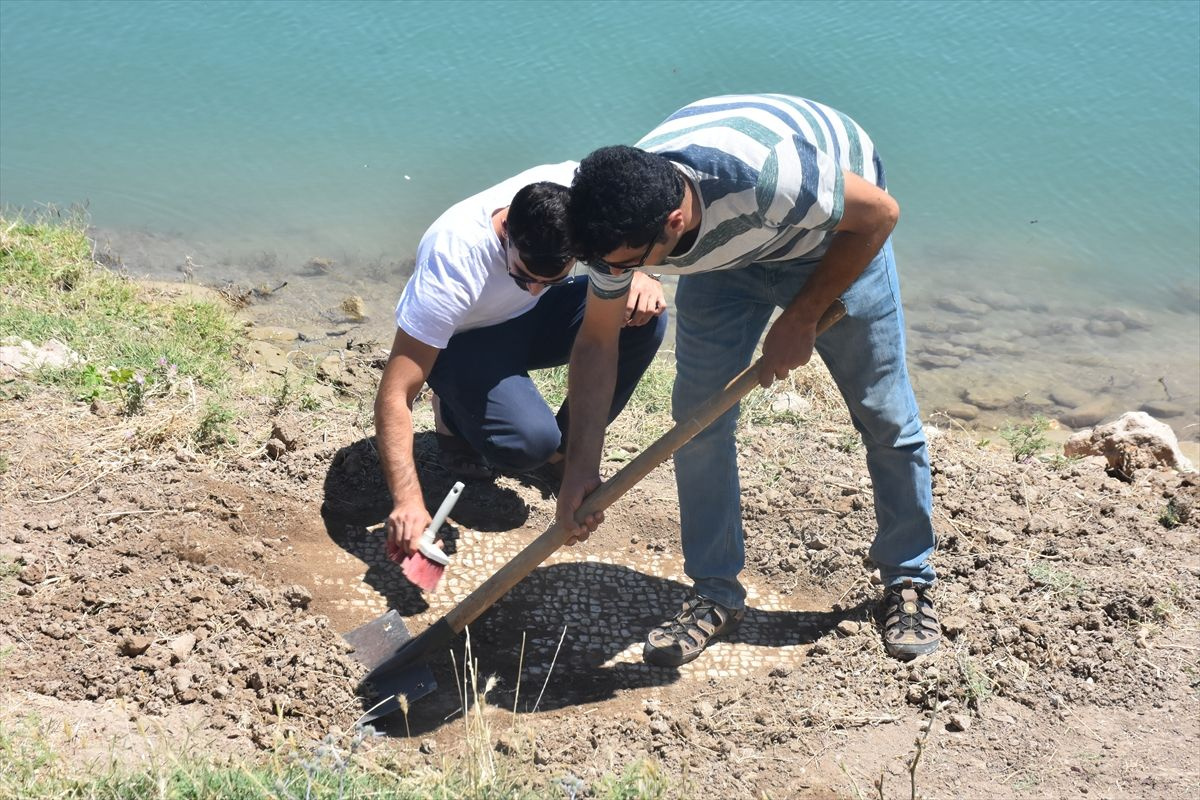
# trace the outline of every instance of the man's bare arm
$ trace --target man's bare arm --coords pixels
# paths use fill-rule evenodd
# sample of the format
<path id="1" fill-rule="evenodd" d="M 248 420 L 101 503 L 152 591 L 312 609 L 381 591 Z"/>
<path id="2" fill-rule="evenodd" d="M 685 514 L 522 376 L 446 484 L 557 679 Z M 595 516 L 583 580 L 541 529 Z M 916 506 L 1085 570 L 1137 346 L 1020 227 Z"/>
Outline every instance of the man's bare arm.
<path id="1" fill-rule="evenodd" d="M 600 484 L 599 467 L 606 424 L 616 381 L 619 335 L 625 321 L 626 296 L 604 299 L 589 293 L 583 322 L 574 342 L 570 361 L 568 391 L 570 422 L 564 477 L 560 488 L 557 514 L 559 523 L 574 533 L 568 543 L 585 540 L 603 520 L 603 512 L 594 514 L 581 525 L 575 524 L 574 515 L 585 497 Z"/>
<path id="2" fill-rule="evenodd" d="M 853 283 L 878 253 L 899 220 L 899 206 L 890 195 L 857 175 L 844 172 L 844 211 L 830 245 L 810 279 L 772 326 L 764 342 L 763 363 L 759 376 L 761 385 L 768 386 L 774 379 L 786 377 L 790 370 L 806 364 L 811 357 L 816 335 L 816 324 L 824 310 Z"/>
<path id="3" fill-rule="evenodd" d="M 375 402 L 376 443 L 379 451 L 381 465 L 394 505 L 385 523 L 389 554 L 395 557 L 413 552 L 431 519 L 424 502 L 413 458 L 412 404 L 425 381 L 440 351 L 417 340 L 399 328 L 395 336 L 390 356 L 383 373 Z"/>

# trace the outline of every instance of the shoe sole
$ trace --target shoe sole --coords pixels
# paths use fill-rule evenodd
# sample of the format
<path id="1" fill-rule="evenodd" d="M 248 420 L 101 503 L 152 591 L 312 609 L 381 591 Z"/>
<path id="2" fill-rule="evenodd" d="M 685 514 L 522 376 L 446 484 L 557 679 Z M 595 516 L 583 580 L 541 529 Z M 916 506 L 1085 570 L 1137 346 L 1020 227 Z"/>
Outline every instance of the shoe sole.
<path id="1" fill-rule="evenodd" d="M 940 639 L 931 643 L 927 643 L 918 645 L 893 645 L 885 642 L 885 649 L 890 656 L 902 661 L 906 661 L 911 660 L 919 656 L 926 655 L 937 650 L 941 643 Z"/>

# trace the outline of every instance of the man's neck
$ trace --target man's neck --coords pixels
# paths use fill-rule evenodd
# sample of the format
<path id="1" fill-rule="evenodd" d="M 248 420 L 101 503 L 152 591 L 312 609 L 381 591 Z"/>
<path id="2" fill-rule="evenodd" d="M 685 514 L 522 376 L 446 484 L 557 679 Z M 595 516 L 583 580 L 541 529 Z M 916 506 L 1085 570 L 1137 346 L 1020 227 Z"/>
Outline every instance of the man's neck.
<path id="1" fill-rule="evenodd" d="M 506 241 L 506 230 L 505 225 L 509 208 L 510 207 L 506 206 L 492 212 L 492 226 L 495 233 L 502 243 Z"/>
<path id="2" fill-rule="evenodd" d="M 698 194 L 694 190 L 690 179 L 681 173 L 686 187 L 680 208 L 684 215 L 684 232 L 672 250 L 671 256 L 681 255 L 689 251 L 695 243 L 702 220 L 702 208 Z"/>

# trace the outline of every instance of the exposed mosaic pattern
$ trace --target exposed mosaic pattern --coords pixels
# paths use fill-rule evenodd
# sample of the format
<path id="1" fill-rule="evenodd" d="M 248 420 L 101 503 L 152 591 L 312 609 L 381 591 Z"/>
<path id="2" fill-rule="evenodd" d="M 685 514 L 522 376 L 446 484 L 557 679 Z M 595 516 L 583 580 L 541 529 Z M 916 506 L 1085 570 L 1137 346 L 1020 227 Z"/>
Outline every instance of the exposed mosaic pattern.
<path id="1" fill-rule="evenodd" d="M 560 549 L 471 626 L 474 636 L 518 646 L 525 635 L 522 673 L 532 676 L 545 674 L 551 666 L 652 674 L 663 670 L 642 663 L 642 644 L 649 629 L 671 615 L 683 601 L 689 585 L 678 554 L 634 547 L 615 555 L 588 554 L 586 547 Z M 829 603 L 823 598 L 806 608 L 803 597 L 784 595 L 748 582 L 747 617 L 737 632 L 712 646 L 702 659 L 679 668 L 680 677 L 709 679 L 762 672 L 766 668 L 800 662 L 807 648 L 820 634 Z M 456 552 L 436 592 L 423 596 L 429 608 L 412 614 L 398 604 L 414 634 L 430 626 L 518 553 L 535 533 L 490 533 L 461 529 Z M 337 556 L 342 567 L 363 559 L 370 581 L 346 587 L 344 598 L 336 602 L 343 610 L 364 610 L 375 616 L 389 610 L 388 598 L 411 597 L 414 591 L 397 566 L 388 561 L 381 545 Z M 320 581 L 347 585 L 349 580 L 316 578 Z"/>

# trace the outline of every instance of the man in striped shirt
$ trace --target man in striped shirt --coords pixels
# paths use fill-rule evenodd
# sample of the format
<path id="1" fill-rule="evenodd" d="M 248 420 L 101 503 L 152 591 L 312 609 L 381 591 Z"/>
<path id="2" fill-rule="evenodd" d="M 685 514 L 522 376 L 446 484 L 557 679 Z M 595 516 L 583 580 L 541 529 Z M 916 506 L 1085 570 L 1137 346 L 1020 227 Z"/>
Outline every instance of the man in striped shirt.
<path id="1" fill-rule="evenodd" d="M 873 483 L 878 531 L 870 552 L 884 582 L 884 644 L 891 655 L 906 659 L 935 650 L 941 631 L 927 591 L 936 576 L 930 562 L 934 547 L 928 450 L 906 367 L 904 324 L 890 238 L 900 211 L 886 190 L 882 165 L 871 139 L 856 122 L 835 109 L 801 98 L 774 94 L 725 96 L 698 101 L 673 114 L 634 146 L 601 147 L 582 161 L 571 186 L 567 215 L 574 249 L 590 266 L 591 294 L 571 358 L 572 425 L 557 517 L 581 541 L 604 519 L 598 512 L 577 526 L 573 518 L 584 497 L 600 483 L 598 472 L 625 293 L 636 269 L 679 275 L 673 416 L 683 421 L 749 364 L 762 332 L 767 329 L 759 375 L 763 387 L 808 362 L 815 347 L 835 378 L 864 442 Z M 732 631 L 744 616 L 745 592 L 737 577 L 745 563 L 734 431 L 738 409 L 725 414 L 675 454 L 685 568 L 695 588 L 680 612 L 650 633 L 643 651 L 647 662 L 673 667 L 696 658 L 712 638 Z M 823 312 L 840 298 L 847 315 L 817 340 L 816 325 Z M 776 307 L 783 313 L 766 329 Z"/>

